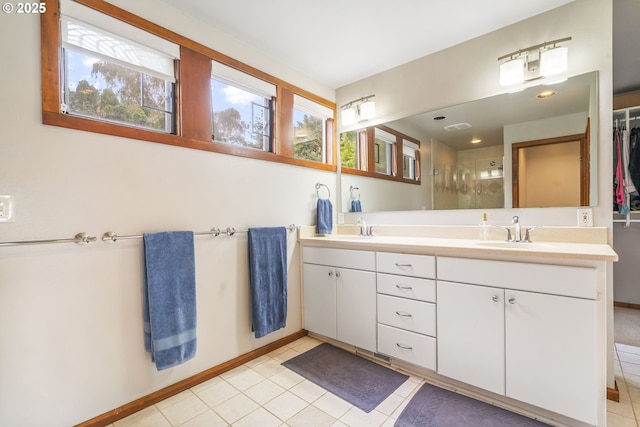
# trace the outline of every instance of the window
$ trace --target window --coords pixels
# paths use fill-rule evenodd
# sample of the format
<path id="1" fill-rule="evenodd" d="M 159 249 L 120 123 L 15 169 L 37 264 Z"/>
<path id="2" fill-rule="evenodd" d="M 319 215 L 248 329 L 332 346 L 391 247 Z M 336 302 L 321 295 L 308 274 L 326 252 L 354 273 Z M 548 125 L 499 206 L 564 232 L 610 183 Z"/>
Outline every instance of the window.
<path id="1" fill-rule="evenodd" d="M 122 23 L 105 17 L 98 13 L 65 1 L 62 5 L 63 15 L 60 20 L 63 52 L 61 72 L 61 112 L 68 114 L 169 133 L 175 133 L 174 70 L 174 60 L 180 57 L 177 46 Z M 118 28 L 134 40 L 112 33 L 95 25 Z M 136 39 L 148 42 L 152 47 L 139 43 Z M 92 23 L 88 23 L 74 16 L 78 16 Z"/>
<path id="2" fill-rule="evenodd" d="M 360 170 L 367 170 L 367 157 L 366 130 L 360 130 L 356 131 L 349 131 L 340 134 L 340 149 L 341 163 L 342 167 Z"/>
<path id="3" fill-rule="evenodd" d="M 375 132 L 374 146 L 375 164 L 375 172 L 386 175 L 395 176 L 396 174 L 395 157 L 396 136 L 395 135 L 380 129 L 376 127 Z"/>
<path id="4" fill-rule="evenodd" d="M 333 117 L 333 110 L 323 106 L 315 102 L 294 94 L 294 109 L 293 113 L 294 129 L 294 157 L 298 159 L 302 159 L 325 163 L 327 162 L 326 144 L 327 136 L 327 121 Z"/>
<path id="5" fill-rule="evenodd" d="M 334 126 L 335 103 L 322 98 L 201 44 L 109 3 L 80 0 L 49 0 L 46 13 L 40 14 L 41 47 L 42 124 L 195 149 L 331 171 L 335 171 Z"/>
<path id="6" fill-rule="evenodd" d="M 276 93 L 276 86 L 215 61 L 212 62 L 211 97 L 212 101 L 213 141 L 267 151 L 272 151 L 273 141 L 273 106 Z"/>
<path id="7" fill-rule="evenodd" d="M 419 167 L 417 159 L 418 155 L 419 146 L 417 144 L 403 138 L 403 178 L 411 180 L 415 180 L 419 178 Z"/>

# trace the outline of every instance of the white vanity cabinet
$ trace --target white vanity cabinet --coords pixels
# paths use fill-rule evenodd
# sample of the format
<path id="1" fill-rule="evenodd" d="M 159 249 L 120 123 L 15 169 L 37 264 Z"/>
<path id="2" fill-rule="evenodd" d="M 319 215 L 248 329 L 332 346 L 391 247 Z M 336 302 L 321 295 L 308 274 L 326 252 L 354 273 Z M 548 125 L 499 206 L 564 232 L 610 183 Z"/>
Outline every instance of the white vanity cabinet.
<path id="1" fill-rule="evenodd" d="M 597 364 L 597 272 L 595 268 L 535 264 L 529 263 L 438 257 L 437 263 L 438 277 L 437 289 L 438 301 L 437 325 L 438 341 L 438 373 L 593 425 L 597 424 L 597 410 L 599 393 L 596 368 Z"/>
<path id="2" fill-rule="evenodd" d="M 377 284 L 378 352 L 432 370 L 436 370 L 436 305 L 435 256 L 378 252 L 376 256 L 377 262 Z"/>
<path id="3" fill-rule="evenodd" d="M 310 247 L 303 247 L 304 311 L 304 327 L 309 331 L 370 351 L 376 351 L 376 293 L 375 256 L 374 252 L 352 250 Z"/>

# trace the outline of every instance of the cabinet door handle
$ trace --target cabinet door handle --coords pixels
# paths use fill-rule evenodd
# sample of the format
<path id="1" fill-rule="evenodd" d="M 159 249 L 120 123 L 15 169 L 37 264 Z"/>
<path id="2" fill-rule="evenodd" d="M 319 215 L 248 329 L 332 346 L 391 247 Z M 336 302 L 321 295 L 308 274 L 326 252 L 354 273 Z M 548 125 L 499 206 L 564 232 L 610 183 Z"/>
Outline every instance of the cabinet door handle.
<path id="1" fill-rule="evenodd" d="M 341 277 L 341 275 L 339 271 L 336 272 L 336 277 Z"/>
<path id="2" fill-rule="evenodd" d="M 412 350 L 412 347 L 410 346 L 398 343 L 396 343 L 397 347 L 398 347 L 402 349 L 408 350 Z"/>
<path id="3" fill-rule="evenodd" d="M 334 273 L 335 272 L 331 271 L 328 273 L 329 277 L 333 277 Z"/>
<path id="4" fill-rule="evenodd" d="M 401 264 L 397 262 L 396 261 L 395 265 L 400 268 L 404 267 L 408 267 L 411 268 L 412 266 L 412 264 L 408 263 L 410 264 Z"/>
<path id="5" fill-rule="evenodd" d="M 403 290 L 411 290 L 413 289 L 412 286 L 396 284 L 396 288 Z"/>
<path id="6" fill-rule="evenodd" d="M 515 304 L 516 300 L 516 299 L 512 297 L 508 299 L 508 302 L 511 304 Z"/>
<path id="7" fill-rule="evenodd" d="M 396 311 L 396 313 L 398 316 L 407 317 L 412 317 L 412 314 L 404 312 Z"/>
<path id="8" fill-rule="evenodd" d="M 495 302 L 499 302 L 499 297 L 496 295 L 495 294 L 492 298 L 493 301 Z"/>

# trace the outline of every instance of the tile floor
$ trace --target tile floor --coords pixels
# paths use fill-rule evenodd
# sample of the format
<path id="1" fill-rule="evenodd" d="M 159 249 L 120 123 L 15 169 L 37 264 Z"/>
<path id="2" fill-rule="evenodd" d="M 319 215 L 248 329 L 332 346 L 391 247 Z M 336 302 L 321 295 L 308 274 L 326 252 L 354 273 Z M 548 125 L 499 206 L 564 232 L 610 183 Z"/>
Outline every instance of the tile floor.
<path id="1" fill-rule="evenodd" d="M 424 380 L 413 375 L 388 398 L 368 414 L 353 406 L 281 365 L 285 361 L 321 343 L 312 337 L 304 337 L 288 345 L 150 407 L 114 423 L 111 427 L 181 427 L 254 426 L 267 427 L 274 426 L 307 427 L 336 426 L 369 427 L 376 426 L 391 427 L 410 399 Z M 619 403 L 608 401 L 608 427 L 640 427 L 636 420 L 636 413 L 640 417 L 640 348 L 617 344 L 616 373 L 621 399 Z"/>

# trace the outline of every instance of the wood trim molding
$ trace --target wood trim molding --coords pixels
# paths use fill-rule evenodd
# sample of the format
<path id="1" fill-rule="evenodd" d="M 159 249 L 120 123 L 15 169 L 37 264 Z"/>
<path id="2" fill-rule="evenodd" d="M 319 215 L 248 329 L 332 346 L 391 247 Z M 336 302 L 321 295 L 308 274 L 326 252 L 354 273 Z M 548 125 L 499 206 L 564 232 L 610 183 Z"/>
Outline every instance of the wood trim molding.
<path id="1" fill-rule="evenodd" d="M 146 408 L 208 380 L 266 354 L 281 347 L 307 335 L 307 330 L 301 330 L 295 333 L 240 356 L 162 389 L 129 403 L 86 421 L 76 425 L 75 427 L 102 427 L 106 426 Z"/>
<path id="2" fill-rule="evenodd" d="M 614 389 L 610 388 L 607 388 L 607 400 L 611 400 L 617 402 L 621 401 L 620 400 L 620 395 L 619 390 L 617 385 L 617 381 L 614 381 L 614 385 L 615 387 Z"/>
<path id="3" fill-rule="evenodd" d="M 615 306 L 613 307 L 619 307 L 623 308 L 636 309 L 640 310 L 640 304 L 633 303 L 619 302 L 614 301 L 613 305 Z"/>

